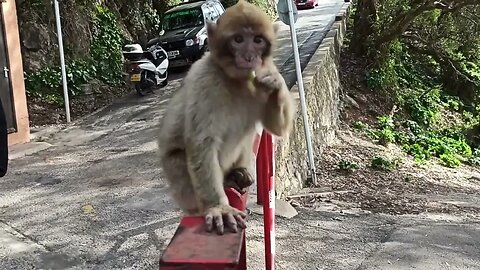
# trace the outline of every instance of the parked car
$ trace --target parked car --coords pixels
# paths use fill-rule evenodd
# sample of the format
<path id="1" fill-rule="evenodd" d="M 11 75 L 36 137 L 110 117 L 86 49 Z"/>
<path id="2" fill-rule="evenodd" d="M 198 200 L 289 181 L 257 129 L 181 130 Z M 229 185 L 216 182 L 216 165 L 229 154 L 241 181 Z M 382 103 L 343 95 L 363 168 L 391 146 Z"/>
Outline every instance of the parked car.
<path id="1" fill-rule="evenodd" d="M 315 8 L 313 7 L 318 6 L 318 0 L 295 0 L 295 3 L 297 7 L 297 9 L 310 8 Z"/>
<path id="2" fill-rule="evenodd" d="M 208 49 L 206 22 L 211 21 L 215 22 L 225 10 L 225 9 L 219 0 L 202 0 L 183 3 L 175 6 L 164 13 L 162 24 L 162 29 L 160 36 L 148 42 L 148 44 L 159 43 L 167 52 L 170 63 L 168 67 L 177 67 L 190 65 L 201 57 Z"/>

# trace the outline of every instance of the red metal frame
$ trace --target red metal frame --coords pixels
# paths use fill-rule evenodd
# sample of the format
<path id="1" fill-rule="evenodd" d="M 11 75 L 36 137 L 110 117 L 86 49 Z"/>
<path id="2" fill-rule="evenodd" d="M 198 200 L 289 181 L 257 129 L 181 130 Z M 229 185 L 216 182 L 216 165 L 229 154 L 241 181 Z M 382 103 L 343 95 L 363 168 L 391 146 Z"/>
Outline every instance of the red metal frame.
<path id="1" fill-rule="evenodd" d="M 257 180 L 258 194 L 260 194 L 260 200 L 258 200 L 259 196 L 257 194 L 257 204 L 263 204 L 264 221 L 265 267 L 266 270 L 272 270 L 276 267 L 274 266 L 275 254 L 275 202 L 274 161 L 273 156 L 274 154 L 273 139 L 271 134 L 264 130 L 262 134 L 262 138 L 260 143 L 259 152 L 257 158 Z"/>
<path id="2" fill-rule="evenodd" d="M 241 230 L 237 233 L 226 233 L 222 235 L 206 232 L 203 216 L 185 216 L 181 221 L 167 248 L 160 259 L 160 270 L 167 270 L 246 270 L 246 247 L 245 230 Z M 230 205 L 242 211 L 246 210 L 247 194 L 241 194 L 233 188 L 227 188 L 225 191 L 229 200 Z"/>
<path id="3" fill-rule="evenodd" d="M 220 235 L 205 232 L 204 216 L 189 216 L 183 217 L 175 233 L 160 260 L 160 270 L 247 270 L 246 259 L 246 243 L 245 230 L 241 230 L 237 233 L 227 233 Z M 265 270 L 274 270 L 275 248 L 275 212 L 274 145 L 272 136 L 264 129 L 262 134 L 255 139 L 253 150 L 256 155 L 257 191 L 257 204 L 263 205 L 264 214 Z M 225 191 L 231 206 L 243 211 L 246 209 L 247 193 L 241 194 L 233 188 L 227 188 Z"/>

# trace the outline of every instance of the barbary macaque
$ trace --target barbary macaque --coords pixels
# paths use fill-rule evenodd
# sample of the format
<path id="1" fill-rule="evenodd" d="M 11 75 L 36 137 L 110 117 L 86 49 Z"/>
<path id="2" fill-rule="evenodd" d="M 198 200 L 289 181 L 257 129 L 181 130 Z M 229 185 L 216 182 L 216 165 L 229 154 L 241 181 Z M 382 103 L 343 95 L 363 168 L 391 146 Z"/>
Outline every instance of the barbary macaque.
<path id="1" fill-rule="evenodd" d="M 208 23 L 207 28 L 208 34 L 209 52 L 191 66 L 181 86 L 169 103 L 162 121 L 158 142 L 161 164 L 173 197 L 183 211 L 189 215 L 204 215 L 207 232 L 216 228 L 217 233 L 223 234 L 226 226 L 233 232 L 238 232 L 238 227 L 246 228 L 245 213 L 230 206 L 224 188 L 228 186 L 233 187 L 242 192 L 253 183 L 253 142 L 256 132 L 255 126 L 259 121 L 267 131 L 276 136 L 285 136 L 290 132 L 295 111 L 294 100 L 272 59 L 272 52 L 275 44 L 278 27 L 272 23 L 265 12 L 244 0 L 240 0 L 237 4 L 226 9 L 225 13 L 214 23 Z"/>

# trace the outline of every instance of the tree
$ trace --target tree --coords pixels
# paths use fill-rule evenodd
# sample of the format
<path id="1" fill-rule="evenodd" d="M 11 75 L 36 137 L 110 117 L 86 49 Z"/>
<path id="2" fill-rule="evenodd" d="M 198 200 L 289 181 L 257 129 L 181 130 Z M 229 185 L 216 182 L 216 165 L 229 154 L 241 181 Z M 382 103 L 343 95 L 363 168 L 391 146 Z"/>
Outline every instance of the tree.
<path id="1" fill-rule="evenodd" d="M 354 51 L 361 54 L 366 54 L 369 50 L 374 52 L 375 54 L 380 53 L 383 57 L 391 42 L 401 37 L 418 17 L 430 11 L 439 10 L 444 13 L 452 13 L 460 11 L 463 8 L 469 6 L 479 6 L 480 0 L 459 0 L 443 1 L 421 0 L 393 0 L 395 1 L 358 0 L 355 13 L 353 31 L 354 31 L 352 41 L 355 46 Z"/>
<path id="2" fill-rule="evenodd" d="M 354 45 L 352 48 L 354 52 L 362 55 L 368 52 L 369 41 L 370 37 L 374 34 L 374 26 L 376 19 L 377 15 L 376 6 L 377 5 L 375 0 L 358 0 L 357 2 L 355 15 L 354 16 L 354 20 L 352 42 Z"/>

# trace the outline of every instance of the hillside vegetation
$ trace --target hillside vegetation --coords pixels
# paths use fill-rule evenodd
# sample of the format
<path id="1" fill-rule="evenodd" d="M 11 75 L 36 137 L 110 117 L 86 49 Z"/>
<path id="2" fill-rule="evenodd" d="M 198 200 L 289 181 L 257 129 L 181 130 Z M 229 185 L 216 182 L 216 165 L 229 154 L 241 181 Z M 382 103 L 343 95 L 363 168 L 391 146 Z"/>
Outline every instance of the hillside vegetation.
<path id="1" fill-rule="evenodd" d="M 353 2 L 348 24 L 345 46 L 342 50 L 339 72 L 342 86 L 341 101 L 341 119 L 336 141 L 322 152 L 317 161 L 319 184 L 305 190 L 306 196 L 292 197 L 292 203 L 319 209 L 334 209 L 346 215 L 368 212 L 398 215 L 411 215 L 424 214 L 442 217 L 453 215 L 464 220 L 478 220 L 480 213 L 478 195 L 480 191 L 480 161 L 479 138 L 480 102 L 479 98 L 480 68 L 480 1 L 378 0 L 358 0 Z"/>
<path id="2" fill-rule="evenodd" d="M 351 118 L 351 124 L 358 131 L 383 145 L 395 143 L 421 164 L 436 157 L 444 166 L 456 167 L 463 163 L 478 165 L 480 161 L 479 137 L 480 127 L 480 2 L 475 0 L 451 0 L 447 1 L 405 0 L 379 1 L 359 0 L 354 3 L 350 21 L 349 45 L 345 56 L 352 60 L 350 69 L 360 70 L 352 81 L 346 83 L 354 102 L 366 97 L 381 108 L 380 114 L 369 114 L 376 119 L 356 117 Z"/>
<path id="3" fill-rule="evenodd" d="M 141 0 L 137 1 L 119 0 L 99 0 L 95 1 L 79 0 L 61 0 L 60 5 L 67 71 L 67 78 L 71 101 L 72 115 L 74 119 L 97 109 L 129 91 L 122 80 L 122 59 L 121 50 L 124 44 L 131 42 L 137 42 L 143 45 L 149 40 L 157 36 L 161 29 L 162 14 L 172 6 L 179 3 L 179 0 Z M 17 4 L 25 78 L 31 124 L 36 125 L 52 124 L 64 122 L 64 105 L 55 21 L 53 6 L 51 0 L 17 0 Z M 252 0 L 272 17 L 276 17 L 273 2 L 268 0 Z M 235 3 L 235 0 L 221 1 L 227 7 Z"/>

